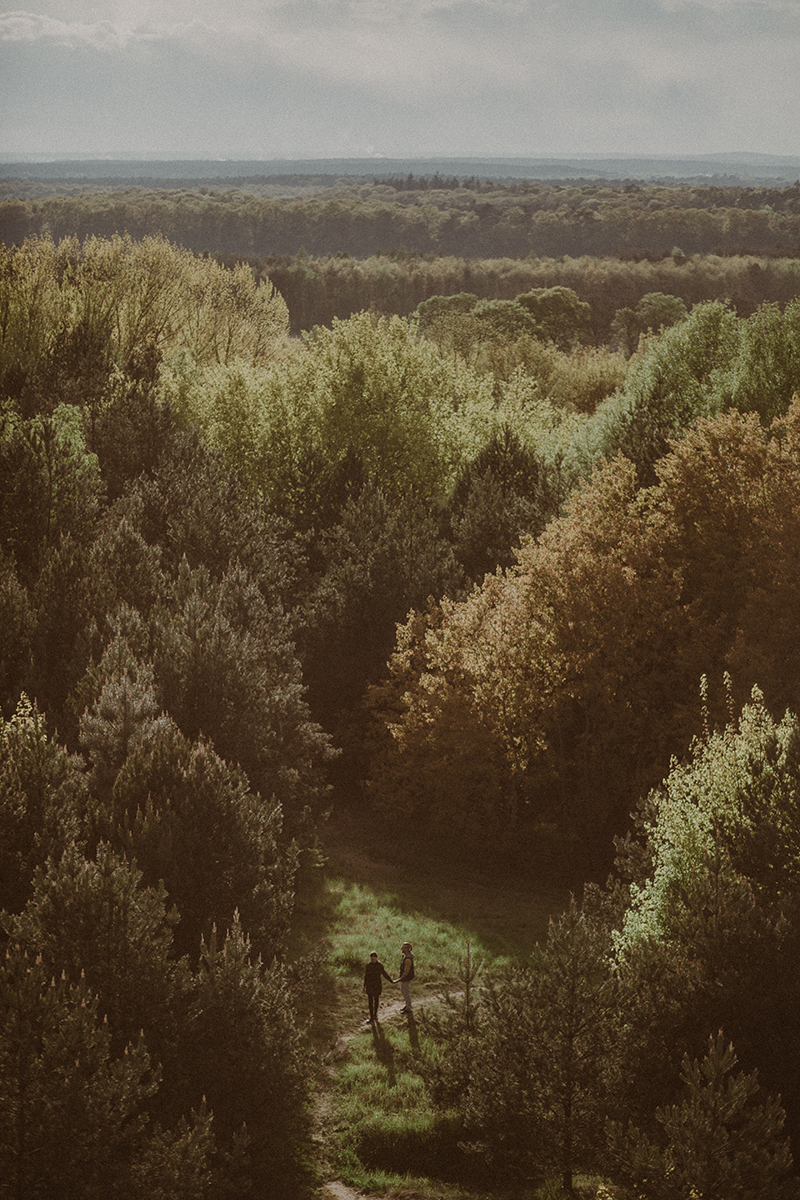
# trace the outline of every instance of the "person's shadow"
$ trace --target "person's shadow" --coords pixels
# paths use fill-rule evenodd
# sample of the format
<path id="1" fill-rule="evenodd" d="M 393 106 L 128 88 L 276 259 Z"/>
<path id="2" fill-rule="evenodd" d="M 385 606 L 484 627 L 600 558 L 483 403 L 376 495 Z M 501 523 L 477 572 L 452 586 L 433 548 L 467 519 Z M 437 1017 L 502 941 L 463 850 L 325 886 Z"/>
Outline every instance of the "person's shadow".
<path id="1" fill-rule="evenodd" d="M 386 1070 L 389 1086 L 394 1088 L 396 1081 L 396 1074 L 394 1062 L 394 1049 L 391 1043 L 386 1038 L 378 1020 L 376 1020 L 371 1027 L 376 1056 L 379 1062 Z"/>

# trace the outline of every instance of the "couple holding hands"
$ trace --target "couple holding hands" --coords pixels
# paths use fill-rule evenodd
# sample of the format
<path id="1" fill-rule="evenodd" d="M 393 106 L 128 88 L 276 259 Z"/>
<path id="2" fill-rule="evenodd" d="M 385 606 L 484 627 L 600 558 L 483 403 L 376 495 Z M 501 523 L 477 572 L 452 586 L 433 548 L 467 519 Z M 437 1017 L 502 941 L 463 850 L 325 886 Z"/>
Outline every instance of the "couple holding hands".
<path id="1" fill-rule="evenodd" d="M 396 980 L 391 979 L 379 959 L 376 951 L 372 951 L 365 969 L 363 990 L 367 994 L 369 1005 L 369 1015 L 366 1023 L 371 1023 L 377 1020 L 379 1002 L 382 991 L 382 977 L 391 983 L 400 983 L 405 1006 L 400 1012 L 412 1017 L 412 1004 L 410 984 L 414 977 L 414 959 L 411 943 L 405 941 L 401 948 L 401 961 L 399 975 Z"/>

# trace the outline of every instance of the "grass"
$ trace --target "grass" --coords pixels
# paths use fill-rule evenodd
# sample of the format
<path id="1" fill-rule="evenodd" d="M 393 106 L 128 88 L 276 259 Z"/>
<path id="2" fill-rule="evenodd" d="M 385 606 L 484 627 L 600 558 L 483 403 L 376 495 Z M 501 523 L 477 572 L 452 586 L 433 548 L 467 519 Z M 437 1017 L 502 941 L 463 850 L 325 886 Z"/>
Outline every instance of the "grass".
<path id="1" fill-rule="evenodd" d="M 378 1192 L 396 1188 L 412 1174 L 418 1186 L 425 1180 L 427 1195 L 438 1195 L 441 1184 L 451 1181 L 458 1156 L 454 1126 L 431 1109 L 421 1077 L 414 1064 L 425 1051 L 425 1027 L 406 1023 L 364 1031 L 351 1041 L 346 1060 L 341 1064 L 334 1081 L 335 1127 L 333 1135 L 333 1157 L 343 1181 L 360 1190 Z"/>
<path id="2" fill-rule="evenodd" d="M 495 957 L 527 957 L 536 942 L 545 938 L 550 915 L 561 913 L 569 901 L 567 889 L 554 886 L 540 877 L 523 878 L 517 874 L 503 874 L 502 864 L 493 863 L 483 871 L 472 863 L 459 861 L 448 847 L 412 847 L 388 843 L 379 819 L 340 819 L 327 828 L 325 849 L 330 875 L 344 882 L 365 886 L 396 913 L 407 918 L 409 940 L 422 947 L 423 939 L 414 935 L 413 926 L 426 918 L 457 932 L 463 943 L 468 936 L 474 944 L 480 943 Z"/>
<path id="3" fill-rule="evenodd" d="M 327 1059 L 328 1108 L 321 1157 L 339 1180 L 365 1193 L 418 1200 L 478 1200 L 480 1193 L 466 1188 L 454 1121 L 432 1110 L 417 1065 L 427 1049 L 426 1024 L 391 1017 L 374 1028 L 365 1025 L 366 1005 L 362 990 L 364 965 L 371 950 L 376 950 L 391 976 L 398 976 L 401 943 L 408 939 L 414 946 L 417 976 L 412 987 L 418 1015 L 444 991 L 459 989 L 459 963 L 469 941 L 473 959 L 482 959 L 486 968 L 525 958 L 546 934 L 550 916 L 560 914 L 569 900 L 566 891 L 528 880 L 498 878 L 428 851 L 388 844 L 377 822 L 339 820 L 326 831 L 326 868 L 316 886 L 303 887 L 299 901 L 295 954 L 324 943 L 326 950 L 324 976 L 318 979 L 313 998 L 315 1039 L 320 1056 Z M 384 1004 L 400 999 L 399 987 L 384 983 Z"/>

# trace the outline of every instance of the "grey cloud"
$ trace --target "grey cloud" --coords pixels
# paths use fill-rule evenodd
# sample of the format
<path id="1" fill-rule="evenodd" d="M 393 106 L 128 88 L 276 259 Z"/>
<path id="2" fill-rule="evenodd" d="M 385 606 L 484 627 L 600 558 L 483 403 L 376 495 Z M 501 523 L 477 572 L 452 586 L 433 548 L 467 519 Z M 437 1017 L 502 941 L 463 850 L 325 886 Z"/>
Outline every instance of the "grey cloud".
<path id="1" fill-rule="evenodd" d="M 522 154 L 705 152 L 739 148 L 795 153 L 800 101 L 800 4 L 771 0 L 351 0 L 232 0 L 223 7 L 203 0 L 50 0 L 44 13 L 12 12 L 0 16 L 0 96 L 5 114 L 1 148 L 152 152 L 180 148 L 197 155 L 287 156 L 351 154 Z"/>
<path id="2" fill-rule="evenodd" d="M 111 50 L 123 50 L 135 42 L 149 42 L 162 40 L 166 37 L 185 37 L 191 33 L 193 26 L 163 26 L 157 29 L 137 27 L 105 19 L 88 23 L 75 21 L 69 22 L 49 16 L 21 11 L 0 14 L 0 43 L 25 43 L 48 42 L 67 47 L 88 46 L 98 51 Z"/>

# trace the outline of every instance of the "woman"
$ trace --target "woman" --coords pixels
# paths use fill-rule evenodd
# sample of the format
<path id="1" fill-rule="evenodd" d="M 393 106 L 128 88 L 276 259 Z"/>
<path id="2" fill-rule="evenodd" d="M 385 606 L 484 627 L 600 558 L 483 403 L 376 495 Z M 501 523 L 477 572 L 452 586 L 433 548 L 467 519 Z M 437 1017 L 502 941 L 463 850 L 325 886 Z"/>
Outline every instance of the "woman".
<path id="1" fill-rule="evenodd" d="M 393 982 L 383 966 L 379 961 L 377 952 L 373 951 L 365 968 L 364 983 L 363 991 L 368 995 L 369 1009 L 367 1024 L 377 1020 L 379 1000 L 382 991 L 382 977 L 388 981 Z"/>

